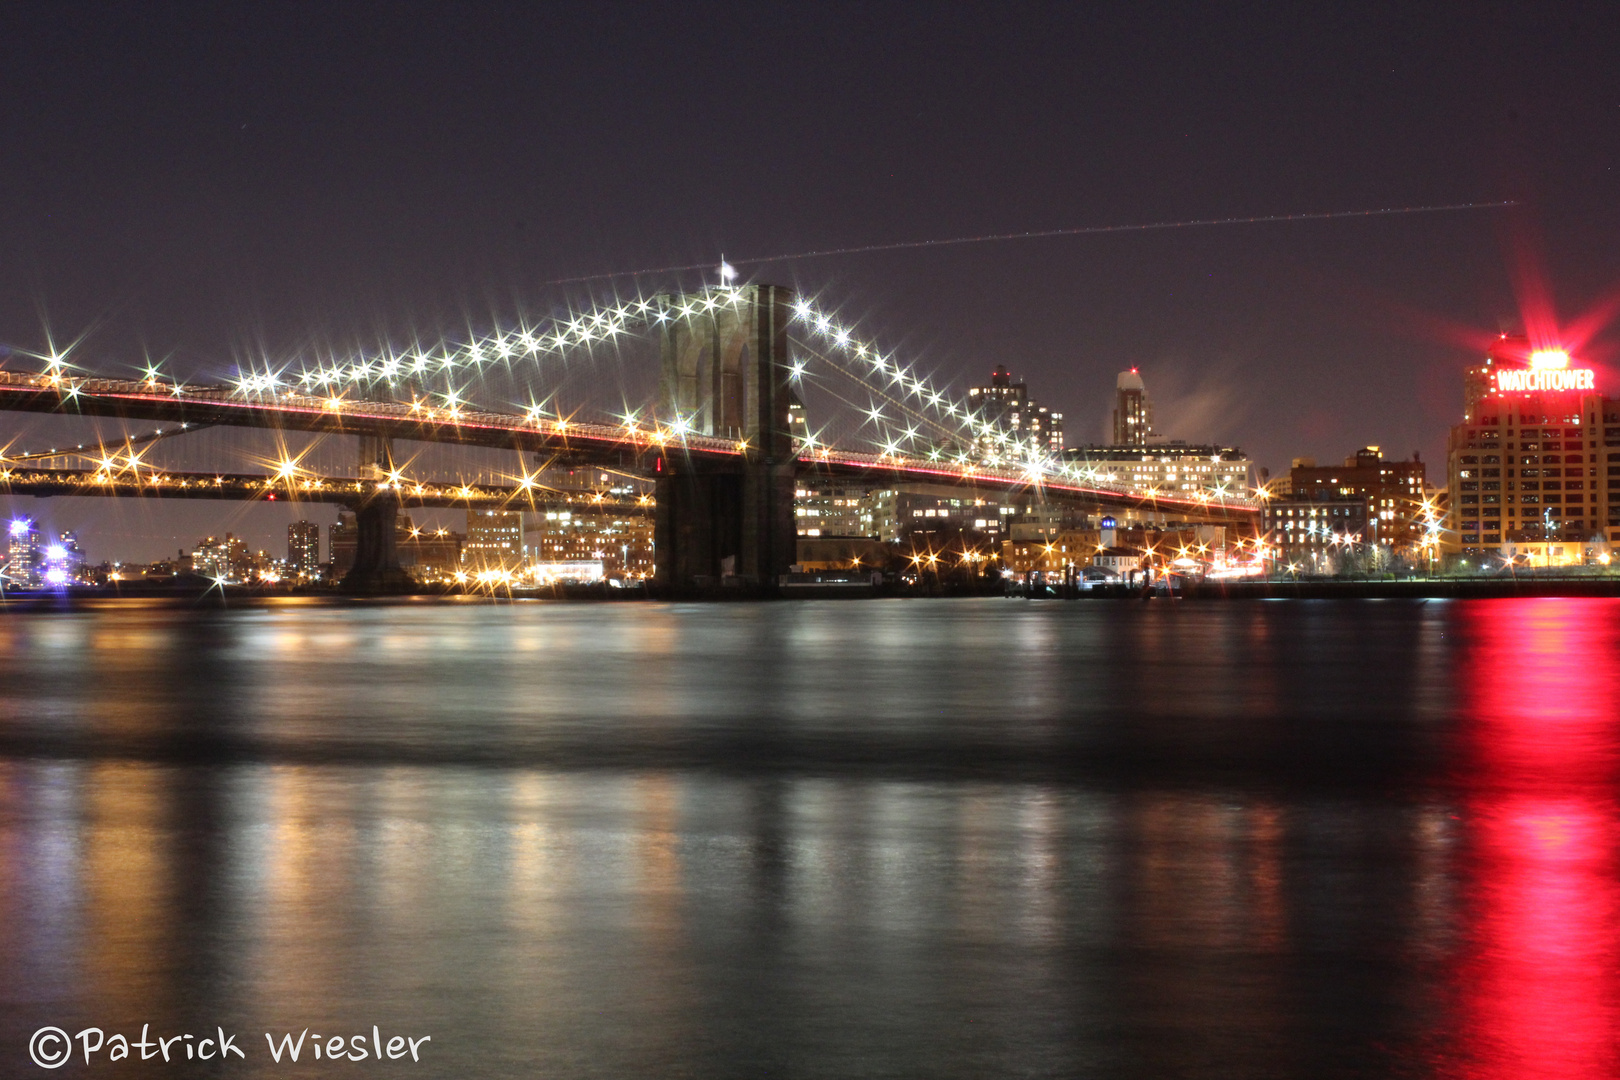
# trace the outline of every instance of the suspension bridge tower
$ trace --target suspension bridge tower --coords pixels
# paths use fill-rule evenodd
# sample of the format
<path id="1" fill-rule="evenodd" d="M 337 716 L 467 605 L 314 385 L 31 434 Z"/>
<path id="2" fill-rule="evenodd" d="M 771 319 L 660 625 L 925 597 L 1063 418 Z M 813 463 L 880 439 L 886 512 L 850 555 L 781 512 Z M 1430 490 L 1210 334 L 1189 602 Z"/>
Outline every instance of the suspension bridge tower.
<path id="1" fill-rule="evenodd" d="M 790 399 L 788 341 L 792 293 L 781 286 L 750 285 L 737 288 L 738 300 L 698 316 L 669 319 L 661 324 L 660 415 L 677 418 L 690 432 L 735 440 L 741 451 L 733 462 L 698 461 L 684 456 L 673 443 L 656 465 L 655 580 L 662 588 L 683 589 L 727 581 L 771 589 L 796 558 L 796 526 L 794 514 L 795 449 L 789 426 Z"/>

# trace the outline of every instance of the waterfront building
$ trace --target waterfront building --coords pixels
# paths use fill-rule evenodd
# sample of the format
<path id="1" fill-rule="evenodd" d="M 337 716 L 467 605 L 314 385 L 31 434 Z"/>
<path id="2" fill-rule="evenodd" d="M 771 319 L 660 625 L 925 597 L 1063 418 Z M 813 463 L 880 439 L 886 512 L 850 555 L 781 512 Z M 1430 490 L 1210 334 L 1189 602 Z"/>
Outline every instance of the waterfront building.
<path id="1" fill-rule="evenodd" d="M 896 554 L 894 549 L 874 537 L 801 537 L 797 542 L 797 564 L 801 572 L 837 570 L 882 570 L 888 567 Z"/>
<path id="2" fill-rule="evenodd" d="M 409 517 L 401 515 L 396 541 L 396 549 L 401 567 L 416 581 L 423 584 L 446 583 L 454 580 L 461 567 L 464 535 L 442 527 L 430 529 L 417 526 Z M 349 565 L 352 565 L 352 546 L 349 555 Z"/>
<path id="3" fill-rule="evenodd" d="M 1049 527 L 1041 523 L 1014 523 L 1002 547 L 1002 559 L 1005 569 L 1021 580 L 1033 573 L 1040 573 L 1048 577 L 1061 577 L 1071 568 L 1092 564 L 1100 549 L 1098 530 L 1078 527 Z"/>
<path id="4" fill-rule="evenodd" d="M 303 520 L 288 525 L 288 549 L 286 565 L 289 576 L 296 578 L 312 579 L 318 576 L 320 564 L 320 529 L 316 523 Z"/>
<path id="5" fill-rule="evenodd" d="M 827 537 L 869 537 L 877 534 L 873 508 L 872 489 L 867 486 L 843 480 L 806 478 L 800 480 L 795 489 L 795 513 L 798 536 L 802 538 Z"/>
<path id="6" fill-rule="evenodd" d="M 1450 429 L 1448 444 L 1448 494 L 1445 546 L 1454 555 L 1520 560 L 1527 553 L 1553 566 L 1600 558 L 1612 541 L 1620 541 L 1620 403 L 1598 391 L 1594 370 L 1577 365 L 1562 349 L 1532 347 L 1525 338 L 1503 335 L 1480 364 L 1467 370 L 1464 381 L 1464 421 Z"/>
<path id="7" fill-rule="evenodd" d="M 1093 565 L 1121 575 L 1138 568 L 1171 569 L 1196 575 L 1227 572 L 1235 563 L 1231 555 L 1240 556 L 1249 539 L 1238 537 L 1236 552 L 1229 552 L 1226 526 L 1205 524 L 1163 528 L 1120 521 L 1112 516 L 1103 516 L 1094 527 L 1067 521 L 1056 527 L 1033 519 L 1013 523 L 1003 547 L 1003 564 L 1019 580 L 1036 571 L 1052 578 Z"/>
<path id="8" fill-rule="evenodd" d="M 36 521 L 26 518 L 15 518 L 10 521 L 8 529 L 8 543 L 5 575 L 8 586 L 12 588 L 29 589 L 39 588 L 43 583 L 43 553 L 41 549 L 41 535 Z"/>
<path id="9" fill-rule="evenodd" d="M 1262 509 L 1261 522 L 1270 568 L 1274 572 L 1334 574 L 1376 566 L 1380 560 L 1377 543 L 1372 540 L 1372 503 L 1366 496 L 1336 495 L 1324 496 L 1292 495 L 1267 501 Z"/>
<path id="10" fill-rule="evenodd" d="M 534 565 L 536 574 L 549 580 L 598 580 L 603 577 L 644 578 L 652 575 L 654 559 L 654 520 L 650 510 L 582 506 L 570 510 L 552 509 L 527 515 L 525 556 Z M 591 572 L 595 577 L 580 576 Z"/>
<path id="11" fill-rule="evenodd" d="M 1364 541 L 1389 548 L 1392 553 L 1407 556 L 1416 555 L 1436 532 L 1439 519 L 1427 497 L 1426 467 L 1416 452 L 1410 460 L 1384 459 L 1380 447 L 1368 446 L 1347 457 L 1341 466 L 1318 466 L 1312 458 L 1295 459 L 1288 489 L 1289 498 L 1325 503 L 1346 499 L 1360 499 L 1367 503 L 1366 523 L 1360 527 Z"/>
<path id="12" fill-rule="evenodd" d="M 461 553 L 464 567 L 476 571 L 517 569 L 525 560 L 523 513 L 515 511 L 468 510 L 466 514 L 467 530 Z"/>
<path id="13" fill-rule="evenodd" d="M 890 543 L 906 542 L 913 533 L 976 531 L 991 536 L 1000 536 L 1006 519 L 1021 512 L 1028 503 L 1028 497 L 946 485 L 908 485 L 901 487 L 874 489 L 871 493 L 873 526 L 879 538 Z"/>

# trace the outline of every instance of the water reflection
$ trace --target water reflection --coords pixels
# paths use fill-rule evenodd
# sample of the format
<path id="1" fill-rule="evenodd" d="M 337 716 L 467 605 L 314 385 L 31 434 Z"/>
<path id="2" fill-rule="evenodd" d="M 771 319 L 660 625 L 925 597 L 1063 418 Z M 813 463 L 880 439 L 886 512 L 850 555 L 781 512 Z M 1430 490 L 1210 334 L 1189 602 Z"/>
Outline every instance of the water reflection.
<path id="1" fill-rule="evenodd" d="M 0 707 L 0 1049 L 11 1061 L 38 1025 L 182 1029 L 431 1031 L 434 1052 L 416 1076 L 1331 1076 L 1407 1074 L 1592 1077 L 1614 1075 L 1620 954 L 1613 708 L 1620 609 L 1535 601 L 1492 605 L 797 605 L 714 608 L 336 609 L 316 607 L 210 615 L 126 610 L 0 621 L 11 691 Z M 118 685 L 64 675 L 89 670 L 128 674 Z M 283 1075 L 252 1059 L 236 1075 Z"/>
<path id="2" fill-rule="evenodd" d="M 1538 600 L 1519 605 L 1513 619 L 1497 618 L 1488 605 L 1467 605 L 1461 630 L 1472 638 L 1465 675 L 1469 850 L 1462 869 L 1466 934 L 1453 976 L 1460 1001 L 1455 1056 L 1446 1072 L 1472 1078 L 1600 1078 L 1620 1074 L 1620 881 L 1616 856 L 1620 832 L 1615 798 L 1617 654 L 1616 604 L 1604 601 Z"/>

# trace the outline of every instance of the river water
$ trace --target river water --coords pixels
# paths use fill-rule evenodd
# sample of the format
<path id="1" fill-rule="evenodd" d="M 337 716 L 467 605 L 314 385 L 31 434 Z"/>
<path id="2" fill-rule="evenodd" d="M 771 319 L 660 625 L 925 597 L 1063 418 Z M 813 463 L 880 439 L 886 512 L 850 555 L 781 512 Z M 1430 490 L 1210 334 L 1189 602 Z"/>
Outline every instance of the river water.
<path id="1" fill-rule="evenodd" d="M 127 603 L 0 615 L 0 1075 L 498 1077 L 1614 1077 L 1620 1068 L 1620 601 L 1540 599 L 1483 601 L 1072 602 L 901 600 L 706 605 L 281 602 L 217 610 Z M 48 1075 L 28 1059 L 38 1029 L 167 1036 L 171 1061 L 108 1060 L 108 1045 Z M 181 1059 L 219 1031 L 243 1050 L 223 1065 Z M 274 1061 L 265 1037 L 304 1032 L 300 1061 Z M 313 1058 L 313 1037 L 355 1062 Z"/>

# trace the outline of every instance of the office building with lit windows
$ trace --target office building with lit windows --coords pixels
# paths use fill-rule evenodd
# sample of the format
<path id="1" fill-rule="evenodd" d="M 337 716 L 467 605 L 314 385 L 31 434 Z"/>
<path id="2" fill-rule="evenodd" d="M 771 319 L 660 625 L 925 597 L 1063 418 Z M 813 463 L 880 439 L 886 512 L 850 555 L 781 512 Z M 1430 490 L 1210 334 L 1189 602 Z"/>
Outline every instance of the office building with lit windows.
<path id="1" fill-rule="evenodd" d="M 531 564 L 560 572 L 565 567 L 594 566 L 596 577 L 643 578 L 651 576 L 654 562 L 654 523 L 652 514 L 623 508 L 584 505 L 568 509 L 554 508 L 525 515 L 525 552 Z"/>
<path id="2" fill-rule="evenodd" d="M 943 485 L 909 485 L 904 487 L 873 490 L 871 494 L 872 513 L 877 536 L 887 543 L 901 543 L 920 533 L 953 534 L 969 531 L 998 537 L 1004 530 L 1008 518 L 1023 513 L 1029 498 Z"/>
<path id="3" fill-rule="evenodd" d="M 9 587 L 23 589 L 39 588 L 43 583 L 44 558 L 39 528 L 33 520 L 25 518 L 16 518 L 9 521 L 7 557 L 5 572 L 6 581 Z"/>
<path id="4" fill-rule="evenodd" d="M 468 510 L 466 517 L 467 532 L 461 551 L 463 565 L 472 570 L 513 570 L 525 561 L 523 513 L 514 511 Z"/>
<path id="5" fill-rule="evenodd" d="M 795 514 L 798 537 L 869 537 L 877 535 L 870 487 L 837 480 L 806 479 L 799 482 L 795 491 Z"/>
<path id="6" fill-rule="evenodd" d="M 320 565 L 320 528 L 318 524 L 303 520 L 288 525 L 287 573 L 292 577 L 310 579 L 318 577 Z"/>
<path id="7" fill-rule="evenodd" d="M 1431 505 L 1427 500 L 1426 467 L 1416 452 L 1410 460 L 1386 459 L 1378 446 L 1367 446 L 1346 457 L 1341 465 L 1319 466 L 1310 458 L 1297 459 L 1290 474 L 1289 498 L 1325 504 L 1344 499 L 1362 500 L 1367 504 L 1363 540 L 1389 549 L 1391 553 L 1410 557 L 1419 551 L 1430 535 Z"/>
<path id="8" fill-rule="evenodd" d="M 1334 574 L 1367 568 L 1378 561 L 1372 525 L 1372 500 L 1366 497 L 1350 496 L 1290 496 L 1267 501 L 1262 507 L 1261 526 L 1271 571 L 1310 574 Z"/>
<path id="9" fill-rule="evenodd" d="M 1464 557 L 1487 555 L 1524 559 L 1541 564 L 1579 563 L 1593 556 L 1595 548 L 1620 541 L 1620 403 L 1597 390 L 1594 370 L 1577 365 L 1562 349 L 1534 349 L 1524 337 L 1502 336 L 1482 363 L 1465 373 L 1465 420 L 1451 429 L 1448 444 L 1447 549 Z"/>

